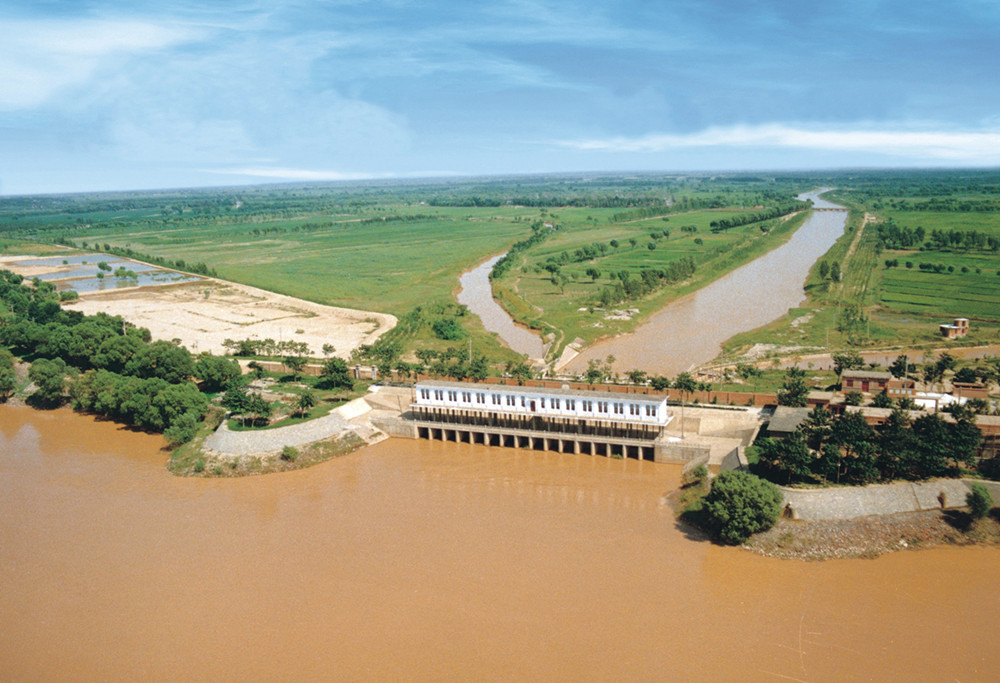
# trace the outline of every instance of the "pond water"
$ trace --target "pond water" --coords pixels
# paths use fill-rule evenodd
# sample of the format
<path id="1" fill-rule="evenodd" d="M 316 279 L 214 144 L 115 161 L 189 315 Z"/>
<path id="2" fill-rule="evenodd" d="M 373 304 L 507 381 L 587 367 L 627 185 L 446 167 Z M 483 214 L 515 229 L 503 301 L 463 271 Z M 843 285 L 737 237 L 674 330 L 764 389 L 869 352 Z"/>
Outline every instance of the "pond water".
<path id="1" fill-rule="evenodd" d="M 707 680 L 992 679 L 1000 668 L 996 548 L 950 548 L 899 552 L 879 559 L 812 563 L 776 560 L 713 545 L 677 526 L 662 497 L 678 485 L 679 468 L 641 461 L 394 439 L 306 470 L 244 479 L 183 479 L 165 472 L 162 439 L 71 413 L 2 406 L 0 415 L 0 680 L 659 680 L 673 678 Z"/>
<path id="2" fill-rule="evenodd" d="M 719 354 L 723 342 L 735 335 L 764 325 L 780 317 L 804 299 L 803 285 L 811 267 L 844 232 L 847 214 L 846 210 L 814 212 L 786 243 L 691 294 L 674 301 L 650 317 L 632 333 L 603 340 L 587 348 L 565 367 L 568 372 L 586 372 L 590 359 L 602 361 L 611 354 L 617 359 L 613 367 L 619 374 L 638 368 L 652 374 L 671 376 L 713 359 Z M 800 195 L 799 199 L 812 199 L 817 208 L 842 208 L 818 197 L 825 189 Z"/>

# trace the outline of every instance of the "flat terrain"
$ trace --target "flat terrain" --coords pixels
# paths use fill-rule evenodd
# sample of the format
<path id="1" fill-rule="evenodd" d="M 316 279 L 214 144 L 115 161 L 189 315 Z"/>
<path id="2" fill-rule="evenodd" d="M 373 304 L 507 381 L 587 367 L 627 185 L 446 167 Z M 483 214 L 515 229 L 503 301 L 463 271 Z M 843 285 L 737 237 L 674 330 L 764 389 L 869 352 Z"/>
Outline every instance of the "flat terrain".
<path id="1" fill-rule="evenodd" d="M 135 325 L 148 328 L 155 339 L 178 339 L 193 352 L 225 353 L 223 340 L 258 339 L 291 340 L 308 344 L 312 356 L 319 356 L 323 344 L 332 344 L 336 350 L 335 355 L 346 358 L 360 345 L 373 343 L 380 336 L 394 327 L 397 321 L 392 315 L 322 305 L 239 284 L 217 280 L 207 280 L 202 282 L 132 289 L 83 295 L 78 301 L 64 304 L 66 308 L 90 314 L 101 312 L 121 316 Z"/>

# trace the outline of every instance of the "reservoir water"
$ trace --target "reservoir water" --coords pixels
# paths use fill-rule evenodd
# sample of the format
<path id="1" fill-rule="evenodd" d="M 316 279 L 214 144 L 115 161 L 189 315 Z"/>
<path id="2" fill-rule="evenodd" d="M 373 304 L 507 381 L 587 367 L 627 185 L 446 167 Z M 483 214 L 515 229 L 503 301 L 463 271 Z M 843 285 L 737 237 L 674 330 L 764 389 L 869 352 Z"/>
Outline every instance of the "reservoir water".
<path id="1" fill-rule="evenodd" d="M 244 479 L 183 479 L 165 472 L 162 439 L 61 410 L 45 412 L 3 405 L 0 415 L 0 680 L 669 680 L 988 680 L 1000 669 L 997 581 L 1000 549 L 950 548 L 899 552 L 874 560 L 807 562 L 774 560 L 708 543 L 677 526 L 661 499 L 678 485 L 678 468 L 640 461 L 393 439 L 306 470 Z"/>
<path id="2" fill-rule="evenodd" d="M 653 315 L 632 333 L 604 340 L 585 349 L 564 369 L 578 373 L 585 372 L 591 359 L 604 360 L 609 354 L 615 357 L 614 369 L 621 373 L 635 369 L 670 376 L 714 359 L 721 350 L 721 344 L 734 335 L 754 329 L 775 320 L 804 299 L 803 285 L 811 267 L 844 232 L 848 211 L 815 211 L 785 244 L 742 266 L 704 287 L 671 303 Z M 798 199 L 812 199 L 816 208 L 843 209 L 821 198 L 822 189 L 801 195 Z"/>

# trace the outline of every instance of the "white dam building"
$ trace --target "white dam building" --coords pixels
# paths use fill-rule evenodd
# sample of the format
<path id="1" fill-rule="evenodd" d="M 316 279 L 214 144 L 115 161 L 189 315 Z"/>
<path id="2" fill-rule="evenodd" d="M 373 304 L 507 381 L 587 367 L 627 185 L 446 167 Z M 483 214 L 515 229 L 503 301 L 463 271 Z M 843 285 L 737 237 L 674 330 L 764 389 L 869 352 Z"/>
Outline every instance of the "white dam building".
<path id="1" fill-rule="evenodd" d="M 667 456 L 668 446 L 665 431 L 673 416 L 664 396 L 443 381 L 422 381 L 415 385 L 409 420 L 415 426 L 417 438 L 474 443 L 487 445 L 676 462 L 676 458 Z"/>

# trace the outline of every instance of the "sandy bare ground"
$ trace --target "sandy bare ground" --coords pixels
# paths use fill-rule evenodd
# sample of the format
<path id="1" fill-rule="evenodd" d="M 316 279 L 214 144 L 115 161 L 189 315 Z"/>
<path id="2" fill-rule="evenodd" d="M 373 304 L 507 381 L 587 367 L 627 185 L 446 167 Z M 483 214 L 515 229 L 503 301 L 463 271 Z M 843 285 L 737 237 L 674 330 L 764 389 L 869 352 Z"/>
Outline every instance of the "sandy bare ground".
<path id="1" fill-rule="evenodd" d="M 203 281 L 82 294 L 78 301 L 64 304 L 67 308 L 90 314 L 101 312 L 120 316 L 135 325 L 148 328 L 154 339 L 178 339 L 193 352 L 225 353 L 223 340 L 262 339 L 304 342 L 309 345 L 311 355 L 320 356 L 323 344 L 332 344 L 336 350 L 335 355 L 345 358 L 360 345 L 373 343 L 380 336 L 394 327 L 397 321 L 392 315 L 322 305 L 235 283 L 210 279 Z"/>
<path id="2" fill-rule="evenodd" d="M 346 358 L 360 345 L 372 343 L 396 325 L 397 321 L 393 315 L 322 305 L 244 285 L 210 278 L 190 282 L 117 289 L 103 292 L 81 293 L 79 301 L 63 303 L 65 308 L 91 314 L 101 312 L 122 317 L 135 325 L 148 328 L 154 339 L 178 340 L 192 352 L 225 353 L 224 340 L 261 339 L 305 342 L 314 356 L 321 356 L 323 344 L 332 344 L 336 350 L 335 355 Z M 75 265 L 25 266 L 19 262 L 40 258 L 36 256 L 0 256 L 0 268 L 12 270 L 26 277 L 70 270 L 80 267 Z"/>

